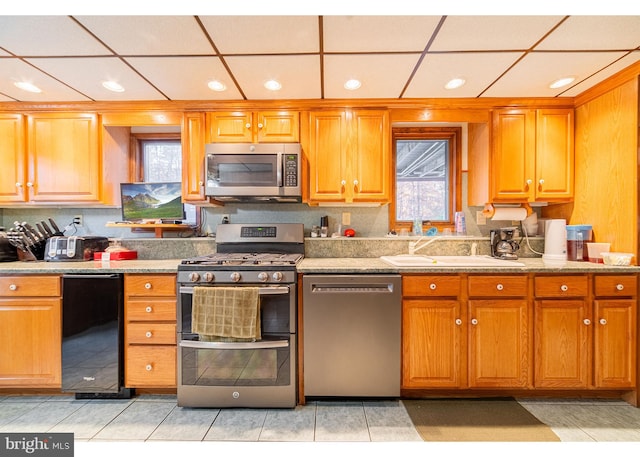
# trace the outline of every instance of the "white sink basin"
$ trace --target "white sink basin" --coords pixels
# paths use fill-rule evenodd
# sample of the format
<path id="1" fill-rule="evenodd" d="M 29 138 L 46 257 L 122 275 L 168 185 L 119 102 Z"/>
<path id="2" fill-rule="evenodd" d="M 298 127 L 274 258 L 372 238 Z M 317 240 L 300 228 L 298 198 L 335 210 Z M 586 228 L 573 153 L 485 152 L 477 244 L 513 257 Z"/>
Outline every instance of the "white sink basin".
<path id="1" fill-rule="evenodd" d="M 524 264 L 516 261 L 499 259 L 489 256 L 435 256 L 413 255 L 397 255 L 393 256 L 383 256 L 379 259 L 391 265 L 401 267 L 435 267 L 439 266 L 446 267 L 458 266 L 463 267 L 513 267 L 524 266 Z"/>

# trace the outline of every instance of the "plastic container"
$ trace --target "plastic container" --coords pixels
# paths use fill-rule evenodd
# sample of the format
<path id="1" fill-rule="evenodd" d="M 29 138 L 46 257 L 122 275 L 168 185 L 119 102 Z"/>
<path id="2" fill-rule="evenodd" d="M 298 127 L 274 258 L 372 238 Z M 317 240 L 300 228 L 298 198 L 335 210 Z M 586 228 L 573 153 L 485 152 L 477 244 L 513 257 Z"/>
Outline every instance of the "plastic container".
<path id="1" fill-rule="evenodd" d="M 607 265 L 624 266 L 630 265 L 631 260 L 635 255 L 630 253 L 612 252 L 602 252 L 603 263 Z"/>
<path id="2" fill-rule="evenodd" d="M 572 261 L 589 261 L 587 246 L 587 243 L 591 242 L 592 236 L 592 225 L 566 225 L 567 235 L 567 260 Z"/>
<path id="3" fill-rule="evenodd" d="M 594 263 L 603 263 L 602 254 L 604 252 L 609 252 L 610 248 L 610 243 L 600 243 L 593 242 L 587 243 L 588 261 Z"/>

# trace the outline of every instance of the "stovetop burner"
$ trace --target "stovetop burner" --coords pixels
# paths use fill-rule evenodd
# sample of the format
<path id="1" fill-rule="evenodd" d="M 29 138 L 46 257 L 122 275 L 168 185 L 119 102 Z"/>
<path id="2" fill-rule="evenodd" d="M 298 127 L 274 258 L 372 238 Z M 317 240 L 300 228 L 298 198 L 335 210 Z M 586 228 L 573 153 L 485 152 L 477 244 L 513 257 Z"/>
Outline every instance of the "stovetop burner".
<path id="1" fill-rule="evenodd" d="M 303 254 L 293 253 L 215 253 L 182 260 L 180 264 L 189 265 L 218 266 L 262 266 L 266 265 L 281 266 L 294 266 L 303 258 Z"/>

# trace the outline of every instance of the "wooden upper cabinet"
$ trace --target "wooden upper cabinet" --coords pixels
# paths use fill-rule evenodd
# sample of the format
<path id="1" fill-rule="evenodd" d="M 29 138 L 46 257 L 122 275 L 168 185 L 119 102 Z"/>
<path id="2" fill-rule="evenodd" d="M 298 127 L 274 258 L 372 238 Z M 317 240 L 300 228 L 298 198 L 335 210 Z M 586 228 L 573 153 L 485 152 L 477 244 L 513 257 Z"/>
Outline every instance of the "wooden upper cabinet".
<path id="1" fill-rule="evenodd" d="M 9 203 L 24 202 L 28 196 L 25 191 L 25 184 L 27 180 L 27 159 L 25 145 L 25 126 L 26 124 L 24 116 L 20 114 L 0 114 L 0 159 L 3 165 L 0 169 L 0 203 Z"/>
<path id="2" fill-rule="evenodd" d="M 181 139 L 182 143 L 182 193 L 183 201 L 190 203 L 202 202 L 206 201 L 204 186 L 205 129 L 205 113 L 185 113 L 183 118 L 182 135 Z"/>
<path id="3" fill-rule="evenodd" d="M 207 113 L 207 142 L 247 142 L 251 143 L 262 142 L 299 142 L 300 135 L 299 112 L 281 111 L 263 111 L 261 112 L 213 112 Z"/>
<path id="4" fill-rule="evenodd" d="M 90 113 L 38 113 L 28 115 L 27 151 L 28 169 L 26 182 L 18 180 L 19 187 L 23 188 L 24 201 L 52 203 L 57 202 L 89 202 L 96 203 L 100 201 L 101 165 L 98 124 L 98 115 Z"/>
<path id="5" fill-rule="evenodd" d="M 390 129 L 388 112 L 377 110 L 356 110 L 352 111 L 330 111 L 314 112 L 310 113 L 309 182 L 309 203 L 330 202 L 365 202 L 388 203 L 390 199 L 391 174 Z"/>
<path id="6" fill-rule="evenodd" d="M 504 202 L 569 201 L 573 198 L 574 186 L 574 109 L 499 109 L 492 112 L 492 143 L 490 163 L 490 195 L 493 202 Z"/>

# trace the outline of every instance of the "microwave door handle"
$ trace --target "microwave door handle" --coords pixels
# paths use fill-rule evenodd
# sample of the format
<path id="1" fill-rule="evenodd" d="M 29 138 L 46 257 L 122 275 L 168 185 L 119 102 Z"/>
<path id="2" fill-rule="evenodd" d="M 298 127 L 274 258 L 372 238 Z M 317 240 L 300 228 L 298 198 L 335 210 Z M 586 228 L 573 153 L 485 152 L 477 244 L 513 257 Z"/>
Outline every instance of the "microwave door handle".
<path id="1" fill-rule="evenodd" d="M 283 162 L 283 155 L 280 151 L 277 154 L 277 168 L 276 166 L 277 172 L 276 170 L 277 176 L 277 187 L 283 187 L 283 179 L 282 181 L 284 163 Z"/>

